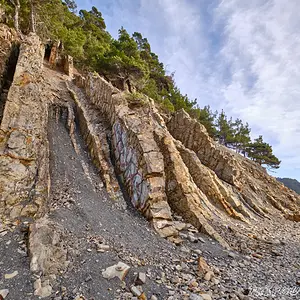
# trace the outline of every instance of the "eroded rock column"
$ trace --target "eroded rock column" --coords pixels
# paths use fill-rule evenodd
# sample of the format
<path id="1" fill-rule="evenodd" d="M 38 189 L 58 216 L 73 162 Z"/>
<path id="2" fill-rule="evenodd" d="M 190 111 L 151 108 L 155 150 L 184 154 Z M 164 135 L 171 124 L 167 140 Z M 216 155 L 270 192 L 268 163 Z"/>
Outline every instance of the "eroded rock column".
<path id="1" fill-rule="evenodd" d="M 43 204 L 46 200 L 48 195 L 48 148 L 46 134 L 47 107 L 42 98 L 41 87 L 39 83 L 42 79 L 41 76 L 43 63 L 44 49 L 38 37 L 32 34 L 26 37 L 26 40 L 22 43 L 13 82 L 9 90 L 0 129 L 0 214 L 8 215 L 13 218 L 21 216 L 34 216 L 43 210 Z"/>

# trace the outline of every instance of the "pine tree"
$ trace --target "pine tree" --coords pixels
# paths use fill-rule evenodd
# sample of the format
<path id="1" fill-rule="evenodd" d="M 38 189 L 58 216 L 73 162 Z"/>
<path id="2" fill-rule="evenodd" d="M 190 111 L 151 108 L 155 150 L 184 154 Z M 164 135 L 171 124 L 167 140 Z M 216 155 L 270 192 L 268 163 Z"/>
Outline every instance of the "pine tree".
<path id="1" fill-rule="evenodd" d="M 272 148 L 269 144 L 264 142 L 262 137 L 261 135 L 256 139 L 255 139 L 253 143 L 249 144 L 247 148 L 247 153 L 249 158 L 261 165 L 265 165 L 271 169 L 278 169 L 280 165 L 281 161 L 273 154 Z"/>
<path id="2" fill-rule="evenodd" d="M 217 111 L 213 112 L 210 107 L 209 105 L 208 105 L 201 108 L 198 107 L 194 109 L 191 109 L 190 115 L 194 118 L 198 120 L 206 129 L 211 138 L 215 138 L 215 137 L 217 134 L 217 132 L 215 124 L 215 119 L 218 113 Z"/>
<path id="3" fill-rule="evenodd" d="M 228 121 L 226 114 L 225 116 L 225 112 L 222 110 L 218 117 L 217 121 L 216 119 L 217 134 L 217 138 L 220 144 L 222 144 L 228 147 L 233 147 L 234 139 L 234 131 L 232 119 L 231 117 Z"/>
<path id="4" fill-rule="evenodd" d="M 234 132 L 234 141 L 233 143 L 237 153 L 240 153 L 246 156 L 246 150 L 248 146 L 251 142 L 250 133 L 251 131 L 247 122 L 245 126 L 242 121 L 243 120 L 237 119 L 236 120 L 233 124 Z"/>

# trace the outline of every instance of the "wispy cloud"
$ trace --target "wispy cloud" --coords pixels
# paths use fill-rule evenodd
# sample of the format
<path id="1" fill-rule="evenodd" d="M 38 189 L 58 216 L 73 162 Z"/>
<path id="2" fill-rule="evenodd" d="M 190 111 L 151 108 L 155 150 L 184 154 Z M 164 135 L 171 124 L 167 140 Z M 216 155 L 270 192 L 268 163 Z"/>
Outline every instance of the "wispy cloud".
<path id="1" fill-rule="evenodd" d="M 223 86 L 224 103 L 228 111 L 240 116 L 254 125 L 255 133 L 261 132 L 269 142 L 275 144 L 274 151 L 282 160 L 286 175 L 290 172 L 299 177 L 300 159 L 300 86 L 300 71 L 299 67 L 300 59 L 300 37 L 299 33 L 300 23 L 297 12 L 300 7 L 299 1 L 293 0 L 287 2 L 282 0 L 264 1 L 265 0 L 247 1 L 229 0 L 231 1 L 222 1 L 215 11 L 216 20 L 224 24 L 224 43 L 220 52 L 223 62 L 230 66 L 231 81 Z M 298 167 L 298 174 L 294 171 Z"/>
<path id="2" fill-rule="evenodd" d="M 181 90 L 192 98 L 197 98 L 200 105 L 210 104 L 214 109 L 225 109 L 228 115 L 241 118 L 249 123 L 254 135 L 262 134 L 268 142 L 272 144 L 276 155 L 283 161 L 280 176 L 293 176 L 300 179 L 300 36 L 300 19 L 298 15 L 300 4 L 299 0 L 254 0 L 250 1 L 230 0 L 127 0 L 103 1 L 89 0 L 90 4 L 97 6 L 103 13 L 109 30 L 115 37 L 119 27 L 124 26 L 129 32 L 138 31 L 148 38 L 154 51 L 158 54 L 170 72 L 176 71 L 175 78 Z"/>

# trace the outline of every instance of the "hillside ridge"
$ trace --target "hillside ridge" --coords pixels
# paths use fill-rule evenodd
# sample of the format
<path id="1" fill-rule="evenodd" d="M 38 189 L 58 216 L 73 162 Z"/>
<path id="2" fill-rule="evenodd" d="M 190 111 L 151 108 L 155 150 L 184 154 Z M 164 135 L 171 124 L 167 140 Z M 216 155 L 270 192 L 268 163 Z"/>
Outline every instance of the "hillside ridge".
<path id="1" fill-rule="evenodd" d="M 257 265 L 264 272 L 274 272 L 276 266 L 270 263 L 275 257 L 287 266 L 296 265 L 299 246 L 300 196 L 267 174 L 264 168 L 219 144 L 210 138 L 204 126 L 188 115 L 183 109 L 164 119 L 152 99 L 145 96 L 136 99 L 130 92 L 117 89 L 95 72 L 84 76 L 74 72 L 72 58 L 61 54 L 55 46 L 51 50 L 49 60 L 45 59 L 45 46 L 36 34 L 31 33 L 20 42 L 20 49 L 12 82 L 5 98 L 0 130 L 0 209 L 2 238 L 0 251 L 7 254 L 7 247 L 15 254 L 15 242 L 8 241 L 15 238 L 28 248 L 29 257 L 22 254 L 26 263 L 18 263 L 17 253 L 13 262 L 3 261 L 5 272 L 12 273 L 14 268 L 28 275 L 28 263 L 34 283 L 31 289 L 16 276 L 11 282 L 5 281 L 13 298 L 18 300 L 23 289 L 15 288 L 20 284 L 32 299 L 58 294 L 72 298 L 86 297 L 100 299 L 134 299 L 131 297 L 167 299 L 174 293 L 181 299 L 222 299 L 220 281 L 228 289 L 232 285 L 237 296 L 247 292 L 247 284 L 252 283 L 250 299 L 257 299 L 255 287 L 261 280 L 252 271 L 239 281 L 240 273 Z M 123 284 L 112 287 L 99 271 L 117 263 L 121 259 L 134 272 L 122 275 Z M 294 267 L 286 280 L 281 272 L 276 272 L 276 280 L 290 289 L 297 285 L 297 267 Z M 147 284 L 138 282 L 135 273 L 147 273 Z M 235 266 L 231 261 L 233 257 L 247 263 Z M 13 35 L 1 34 L 2 39 L 14 40 Z M 89 279 L 77 276 L 81 270 Z M 234 282 L 225 282 L 228 276 L 235 278 Z M 6 59 L 11 54 L 8 46 Z M 226 267 L 233 264 L 232 270 Z M 9 30 L 4 26 L 1 30 Z"/>

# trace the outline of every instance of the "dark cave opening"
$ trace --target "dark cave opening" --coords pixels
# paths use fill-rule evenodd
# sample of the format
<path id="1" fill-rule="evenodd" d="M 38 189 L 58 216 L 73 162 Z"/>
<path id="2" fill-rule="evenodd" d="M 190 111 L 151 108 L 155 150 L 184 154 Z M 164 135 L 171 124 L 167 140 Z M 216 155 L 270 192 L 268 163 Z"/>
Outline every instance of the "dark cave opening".
<path id="1" fill-rule="evenodd" d="M 49 61 L 51 53 L 51 50 L 52 48 L 50 44 L 46 44 L 45 47 L 45 52 L 44 59 L 48 61 Z"/>
<path id="2" fill-rule="evenodd" d="M 5 71 L 3 75 L 2 81 L 0 85 L 0 123 L 1 123 L 6 102 L 7 98 L 8 92 L 13 81 L 14 76 L 18 59 L 19 55 L 19 45 L 17 44 L 13 44 L 10 55 L 6 63 L 6 66 Z"/>

